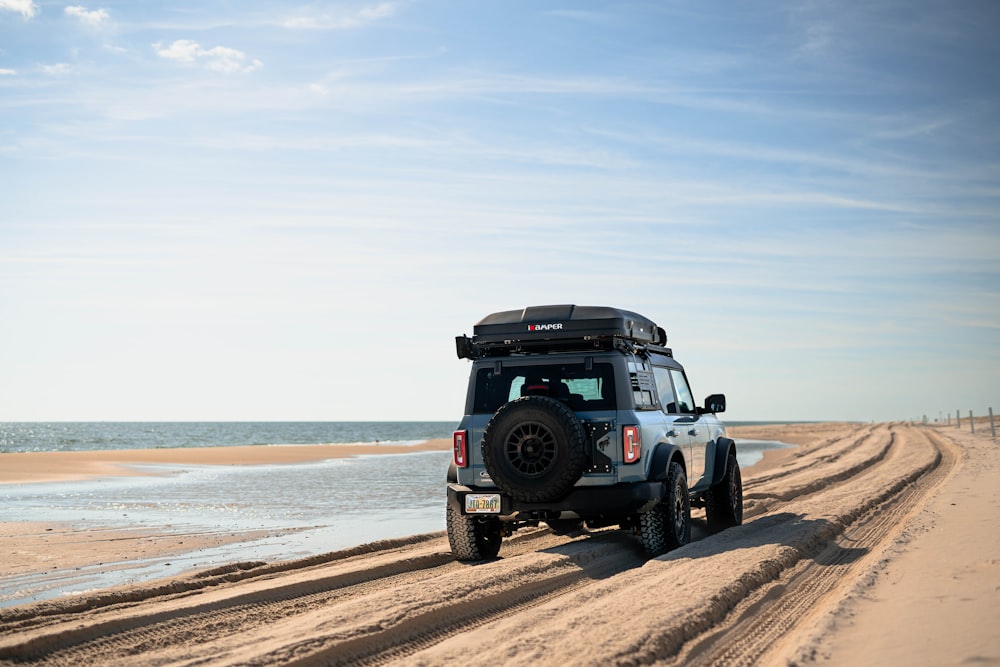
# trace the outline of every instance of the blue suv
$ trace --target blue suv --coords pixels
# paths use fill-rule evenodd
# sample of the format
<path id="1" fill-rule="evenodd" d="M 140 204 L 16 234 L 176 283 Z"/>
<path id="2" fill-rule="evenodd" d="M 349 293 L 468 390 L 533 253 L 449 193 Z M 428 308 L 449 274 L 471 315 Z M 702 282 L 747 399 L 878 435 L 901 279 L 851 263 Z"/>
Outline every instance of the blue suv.
<path id="1" fill-rule="evenodd" d="M 617 308 L 552 304 L 490 314 L 475 325 L 474 335 L 455 338 L 458 357 L 473 360 L 464 415 L 453 437 L 454 455 L 448 473 L 447 531 L 453 554 L 462 561 L 497 557 L 502 539 L 521 527 L 545 524 L 558 533 L 616 525 L 637 535 L 646 553 L 653 557 L 690 542 L 691 507 L 705 507 L 710 528 L 719 530 L 742 523 L 742 485 L 735 444 L 716 415 L 725 410 L 725 395 L 713 394 L 695 406 L 686 373 L 667 346 L 664 330 L 642 315 Z"/>

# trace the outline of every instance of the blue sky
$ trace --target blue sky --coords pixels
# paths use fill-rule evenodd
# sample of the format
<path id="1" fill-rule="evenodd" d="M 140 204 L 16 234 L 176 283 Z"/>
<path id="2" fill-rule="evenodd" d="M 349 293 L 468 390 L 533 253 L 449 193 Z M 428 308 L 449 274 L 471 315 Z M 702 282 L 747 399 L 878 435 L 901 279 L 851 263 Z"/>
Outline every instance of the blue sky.
<path id="1" fill-rule="evenodd" d="M 204 1 L 68 3 L 0 0 L 0 420 L 456 420 L 461 416 L 469 364 L 455 357 L 453 339 L 490 312 L 546 303 L 614 305 L 644 313 L 665 328 L 698 396 L 726 392 L 732 420 L 889 420 L 1000 408 L 1000 10 L 996 2 L 789 2 L 759 3 L 427 1 L 273 3 Z"/>

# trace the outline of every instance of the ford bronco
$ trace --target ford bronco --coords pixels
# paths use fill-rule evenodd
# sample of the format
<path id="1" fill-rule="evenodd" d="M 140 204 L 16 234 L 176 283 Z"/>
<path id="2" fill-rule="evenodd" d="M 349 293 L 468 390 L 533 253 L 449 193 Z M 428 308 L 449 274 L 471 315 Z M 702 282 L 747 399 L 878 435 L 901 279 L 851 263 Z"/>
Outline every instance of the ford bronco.
<path id="1" fill-rule="evenodd" d="M 474 325 L 474 335 L 456 337 L 457 355 L 472 361 L 464 415 L 453 437 L 453 458 L 447 476 L 447 531 L 453 554 L 462 561 L 497 557 L 502 539 L 518 529 L 543 523 L 558 533 L 616 525 L 637 536 L 645 552 L 652 557 L 690 542 L 692 506 L 705 508 L 710 529 L 719 530 L 742 523 L 742 485 L 735 444 L 716 415 L 727 407 L 724 394 L 710 394 L 701 405 L 696 405 L 685 370 L 666 346 L 666 332 L 641 314 L 616 308 L 565 305 L 546 305 L 491 314 Z"/>

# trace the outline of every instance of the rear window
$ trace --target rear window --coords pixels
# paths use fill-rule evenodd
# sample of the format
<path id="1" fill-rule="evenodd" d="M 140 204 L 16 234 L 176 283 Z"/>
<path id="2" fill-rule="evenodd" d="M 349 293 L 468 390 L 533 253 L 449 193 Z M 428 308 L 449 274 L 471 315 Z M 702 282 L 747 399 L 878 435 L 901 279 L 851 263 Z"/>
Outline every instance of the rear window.
<path id="1" fill-rule="evenodd" d="M 482 368 L 477 372 L 473 412 L 491 414 L 504 404 L 521 396 L 534 395 L 549 396 L 565 402 L 573 411 L 598 410 L 615 410 L 616 404 L 612 364 L 596 363 L 588 371 L 583 363 L 560 365 L 536 365 L 516 367 L 504 365 L 498 375 L 493 368 Z"/>

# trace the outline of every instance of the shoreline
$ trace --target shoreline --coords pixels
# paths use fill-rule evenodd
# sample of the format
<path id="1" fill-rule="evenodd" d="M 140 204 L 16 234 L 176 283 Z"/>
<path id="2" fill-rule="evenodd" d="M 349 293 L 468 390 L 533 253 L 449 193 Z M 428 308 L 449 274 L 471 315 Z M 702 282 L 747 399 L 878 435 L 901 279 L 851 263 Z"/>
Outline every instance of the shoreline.
<path id="1" fill-rule="evenodd" d="M 145 476 L 152 473 L 137 470 L 130 466 L 152 464 L 183 465 L 214 465 L 231 466 L 296 464 L 367 455 L 402 454 L 423 451 L 447 451 L 453 446 L 449 439 L 433 439 L 410 445 L 364 443 L 261 445 L 77 451 L 20 452 L 0 454 L 0 485 L 74 481 L 79 481 L 104 477 Z"/>
<path id="2" fill-rule="evenodd" d="M 66 482 L 90 480 L 104 477 L 147 476 L 157 474 L 136 469 L 136 465 L 162 464 L 169 465 L 209 465 L 232 466 L 297 464 L 367 455 L 402 454 L 424 451 L 449 451 L 453 445 L 449 438 L 423 440 L 414 444 L 384 444 L 368 442 L 321 444 L 235 445 L 198 447 L 19 452 L 0 453 L 0 485 Z M 729 436 L 736 438 L 773 440 L 776 432 L 781 433 L 784 444 L 797 445 L 810 439 L 814 423 L 791 423 L 785 424 L 737 426 L 728 428 Z M 763 459 L 754 464 L 754 469 L 787 456 L 795 447 L 785 449 L 765 450 Z"/>

